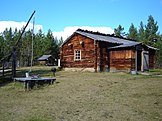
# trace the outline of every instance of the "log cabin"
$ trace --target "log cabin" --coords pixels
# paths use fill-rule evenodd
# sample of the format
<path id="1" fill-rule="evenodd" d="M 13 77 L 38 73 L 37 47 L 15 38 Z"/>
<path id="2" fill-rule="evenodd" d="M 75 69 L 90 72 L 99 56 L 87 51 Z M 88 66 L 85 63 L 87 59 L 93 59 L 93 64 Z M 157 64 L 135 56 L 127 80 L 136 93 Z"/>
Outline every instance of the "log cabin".
<path id="1" fill-rule="evenodd" d="M 53 65 L 53 60 L 54 60 L 52 56 L 53 55 L 44 55 L 39 58 L 38 59 L 40 65 Z"/>
<path id="2" fill-rule="evenodd" d="M 113 35 L 103 34 L 98 32 L 94 32 L 85 30 L 78 29 L 68 38 L 67 38 L 61 46 L 60 52 L 60 56 L 61 66 L 64 70 L 89 71 L 99 72 L 102 71 L 130 71 L 134 70 L 139 71 L 144 71 L 149 69 L 153 69 L 155 66 L 155 56 L 156 48 L 143 44 L 143 43 L 121 37 L 118 37 Z"/>

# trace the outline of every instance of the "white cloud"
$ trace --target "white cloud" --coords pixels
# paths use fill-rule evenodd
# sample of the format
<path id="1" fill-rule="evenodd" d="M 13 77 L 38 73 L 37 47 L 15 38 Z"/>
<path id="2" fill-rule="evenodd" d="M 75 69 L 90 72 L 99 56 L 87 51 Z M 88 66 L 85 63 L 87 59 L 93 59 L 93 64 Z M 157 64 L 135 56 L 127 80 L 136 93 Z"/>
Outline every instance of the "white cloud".
<path id="1" fill-rule="evenodd" d="M 12 28 L 12 30 L 15 30 L 15 28 L 18 28 L 16 29 L 21 30 L 23 26 L 24 27 L 26 24 L 26 22 L 22 22 L 8 21 L 0 21 L 0 33 L 2 33 L 6 28 L 10 29 L 8 28 Z M 35 32 L 39 32 L 37 31 L 41 29 L 42 31 L 43 27 L 42 25 L 34 25 L 34 27 Z M 29 23 L 29 24 L 26 29 L 27 30 L 32 29 L 33 27 L 33 23 Z"/>
<path id="2" fill-rule="evenodd" d="M 108 27 L 99 27 L 83 26 L 67 26 L 69 27 L 65 27 L 63 31 L 54 31 L 53 34 L 55 38 L 56 36 L 59 40 L 62 36 L 64 41 L 65 39 L 66 41 L 67 37 L 68 37 L 79 28 L 85 30 L 87 30 L 97 32 L 97 31 L 101 33 L 109 34 L 113 34 L 114 32 L 112 28 Z M 0 21 L 0 33 L 1 33 L 7 28 L 9 29 L 11 26 L 12 30 L 16 30 L 14 29 L 17 28 L 19 30 L 26 25 L 26 22 L 22 22 L 8 21 Z M 43 32 L 43 26 L 41 25 L 35 24 L 34 27 L 35 33 L 36 33 L 41 29 Z M 28 30 L 33 28 L 33 23 L 29 23 L 28 27 L 25 29 Z"/>
<path id="3" fill-rule="evenodd" d="M 92 32 L 97 32 L 97 31 L 101 33 L 108 34 L 113 34 L 114 32 L 112 28 L 108 27 L 98 27 L 84 26 L 68 26 L 70 27 L 66 27 L 65 26 L 64 31 L 56 32 L 55 30 L 53 33 L 54 37 L 56 37 L 60 39 L 62 36 L 64 41 L 65 40 L 71 35 L 72 35 L 73 31 L 74 32 L 79 28 L 85 30 L 94 31 Z"/>

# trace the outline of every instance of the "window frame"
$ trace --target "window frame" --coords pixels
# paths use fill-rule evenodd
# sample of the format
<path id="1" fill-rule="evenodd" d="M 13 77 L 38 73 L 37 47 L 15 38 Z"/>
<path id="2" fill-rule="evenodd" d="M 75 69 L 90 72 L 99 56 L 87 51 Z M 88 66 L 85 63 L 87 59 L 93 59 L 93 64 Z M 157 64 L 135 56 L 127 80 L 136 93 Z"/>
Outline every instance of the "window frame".
<path id="1" fill-rule="evenodd" d="M 75 49 L 74 52 L 74 61 L 80 61 L 81 59 L 81 50 L 79 49 Z"/>

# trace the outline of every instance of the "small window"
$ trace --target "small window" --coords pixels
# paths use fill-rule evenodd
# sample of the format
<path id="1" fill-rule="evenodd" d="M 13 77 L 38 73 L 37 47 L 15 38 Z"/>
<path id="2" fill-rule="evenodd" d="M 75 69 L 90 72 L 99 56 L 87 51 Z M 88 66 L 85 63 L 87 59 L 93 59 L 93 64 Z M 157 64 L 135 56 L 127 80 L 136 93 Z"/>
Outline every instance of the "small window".
<path id="1" fill-rule="evenodd" d="M 76 60 L 81 60 L 81 50 L 75 50 L 75 51 L 74 55 L 75 53 L 74 58 Z"/>

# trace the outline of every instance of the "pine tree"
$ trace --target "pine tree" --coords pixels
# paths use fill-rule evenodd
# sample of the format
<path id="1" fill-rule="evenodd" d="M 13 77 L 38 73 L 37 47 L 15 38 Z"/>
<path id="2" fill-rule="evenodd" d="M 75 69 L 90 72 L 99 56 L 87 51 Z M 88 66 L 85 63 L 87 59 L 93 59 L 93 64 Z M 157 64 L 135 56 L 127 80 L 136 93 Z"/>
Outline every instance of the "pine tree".
<path id="1" fill-rule="evenodd" d="M 142 42 L 146 43 L 145 31 L 143 22 L 141 20 L 138 32 L 138 39 L 136 39 L 140 42 Z"/>
<path id="2" fill-rule="evenodd" d="M 6 55 L 6 56 L 10 54 L 11 54 L 12 50 L 13 44 L 12 40 L 13 42 L 12 36 L 13 38 L 12 32 L 12 28 L 9 29 L 9 30 L 6 28 L 3 33 L 4 43 L 4 55 Z"/>
<path id="3" fill-rule="evenodd" d="M 118 27 L 114 29 L 114 34 L 119 37 L 125 36 L 125 32 L 123 32 L 124 30 L 124 26 L 123 28 L 120 24 Z"/>
<path id="4" fill-rule="evenodd" d="M 60 48 L 60 47 L 63 43 L 63 37 L 61 37 L 58 44 L 59 48 Z"/>
<path id="5" fill-rule="evenodd" d="M 52 54 L 52 48 L 53 44 L 52 46 L 54 39 L 54 38 L 51 30 L 48 30 L 48 32 L 45 38 L 45 44 L 44 42 L 45 50 L 45 54 Z"/>
<path id="6" fill-rule="evenodd" d="M 4 54 L 4 41 L 3 36 L 0 35 L 0 60 L 3 58 Z"/>
<path id="7" fill-rule="evenodd" d="M 136 29 L 133 23 L 132 23 L 129 29 L 129 32 L 127 38 L 130 39 L 137 40 L 138 38 L 137 27 Z"/>
<path id="8" fill-rule="evenodd" d="M 161 67 L 160 68 L 162 67 L 162 35 L 158 34 L 157 36 L 157 40 L 155 46 L 155 47 L 159 49 L 160 50 L 156 51 L 156 63 L 157 67 Z"/>
<path id="9" fill-rule="evenodd" d="M 156 37 L 157 38 L 158 27 L 157 22 L 155 22 L 153 17 L 150 15 L 148 18 L 148 22 L 146 26 L 144 27 L 146 28 L 145 31 L 145 36 L 147 40 L 146 44 L 151 45 L 149 46 L 153 45 L 153 41 Z"/>
<path id="10" fill-rule="evenodd" d="M 42 56 L 43 54 L 44 56 L 45 48 L 45 43 L 44 45 L 45 40 L 45 36 L 42 32 L 42 30 L 39 30 L 37 34 L 35 35 L 34 42 L 34 49 L 33 54 L 34 52 L 33 56 L 33 60 L 36 62 L 38 58 Z"/>
<path id="11" fill-rule="evenodd" d="M 33 31 L 29 30 L 25 32 L 23 38 L 22 36 L 22 40 L 21 51 L 20 49 L 21 52 L 20 57 L 21 65 L 26 66 L 30 66 L 31 54 L 32 49 L 31 51 L 32 46 L 31 48 L 32 44 L 31 46 L 32 40 L 32 32 Z"/>

